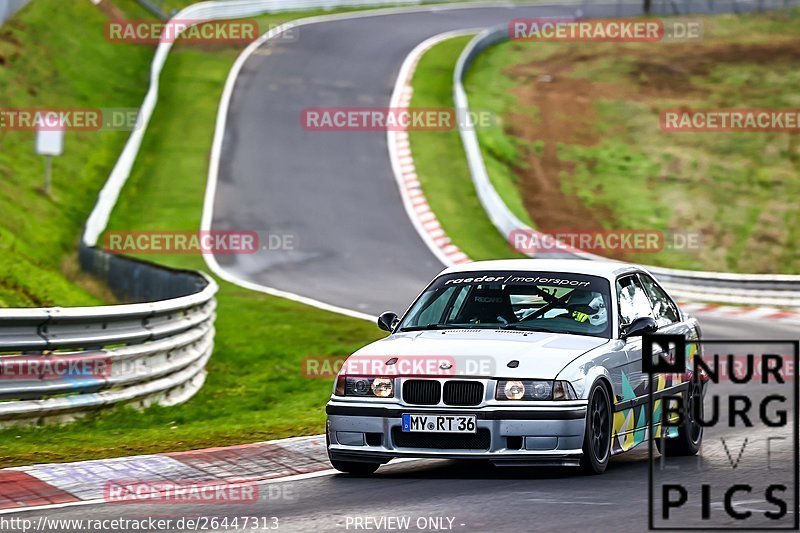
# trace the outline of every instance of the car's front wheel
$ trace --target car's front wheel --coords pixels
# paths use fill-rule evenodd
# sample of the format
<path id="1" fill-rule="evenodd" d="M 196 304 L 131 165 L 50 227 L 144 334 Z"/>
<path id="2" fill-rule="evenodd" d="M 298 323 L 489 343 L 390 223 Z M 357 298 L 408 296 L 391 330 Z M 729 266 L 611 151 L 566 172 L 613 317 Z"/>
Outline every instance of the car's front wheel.
<path id="1" fill-rule="evenodd" d="M 583 447 L 583 455 L 581 459 L 581 469 L 588 474 L 600 474 L 604 472 L 610 459 L 611 451 L 611 433 L 612 427 L 611 404 L 607 389 L 601 383 L 596 382 L 591 389 L 588 402 Z"/>

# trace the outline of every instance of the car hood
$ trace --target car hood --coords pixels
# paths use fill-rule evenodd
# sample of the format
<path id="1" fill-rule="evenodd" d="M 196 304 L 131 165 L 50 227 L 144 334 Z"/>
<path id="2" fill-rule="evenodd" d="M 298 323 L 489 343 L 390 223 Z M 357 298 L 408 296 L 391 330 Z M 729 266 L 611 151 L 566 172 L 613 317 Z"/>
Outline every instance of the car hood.
<path id="1" fill-rule="evenodd" d="M 430 377 L 457 375 L 480 377 L 497 377 L 554 379 L 565 366 L 578 357 L 593 349 L 608 343 L 608 339 L 576 335 L 498 330 L 465 329 L 461 330 L 444 330 L 398 333 L 367 345 L 349 358 L 346 373 L 357 374 L 356 369 L 369 368 L 368 374 L 406 375 L 426 375 Z M 452 364 L 453 368 L 445 370 L 440 369 L 442 365 Z M 515 369 L 508 366 L 511 361 L 519 361 Z M 395 364 L 385 365 L 393 358 L 399 359 Z"/>

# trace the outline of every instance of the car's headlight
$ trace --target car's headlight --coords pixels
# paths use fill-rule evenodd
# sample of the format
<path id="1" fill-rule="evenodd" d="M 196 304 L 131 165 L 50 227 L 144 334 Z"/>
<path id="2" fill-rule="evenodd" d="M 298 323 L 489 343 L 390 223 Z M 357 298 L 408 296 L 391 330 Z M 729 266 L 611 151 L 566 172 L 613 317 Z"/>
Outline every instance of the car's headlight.
<path id="1" fill-rule="evenodd" d="M 577 396 L 571 384 L 567 381 L 523 380 L 499 380 L 496 392 L 496 400 L 526 400 L 530 401 L 543 400 L 565 400 L 576 399 Z"/>
<path id="2" fill-rule="evenodd" d="M 504 399 L 500 397 L 500 388 L 502 387 L 504 398 L 510 400 L 522 400 L 526 391 L 526 385 L 521 381 L 507 381 L 505 382 L 500 382 L 498 386 L 498 399 Z"/>
<path id="3" fill-rule="evenodd" d="M 393 397 L 393 381 L 388 378 L 375 378 L 372 382 L 370 389 L 375 396 L 383 398 Z"/>
<path id="4" fill-rule="evenodd" d="M 391 378 L 375 377 L 361 377 L 339 376 L 338 375 L 334 394 L 340 396 L 371 397 L 389 398 L 394 396 L 393 380 Z"/>

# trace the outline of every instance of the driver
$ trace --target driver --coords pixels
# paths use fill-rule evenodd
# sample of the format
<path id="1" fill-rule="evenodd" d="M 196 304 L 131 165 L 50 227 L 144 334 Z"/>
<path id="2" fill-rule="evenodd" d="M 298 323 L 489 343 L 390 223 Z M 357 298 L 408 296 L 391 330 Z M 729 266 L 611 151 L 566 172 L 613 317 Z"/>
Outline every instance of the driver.
<path id="1" fill-rule="evenodd" d="M 568 308 L 573 306 L 580 307 L 580 309 L 574 309 L 569 312 L 570 318 L 580 323 L 588 322 L 594 326 L 604 325 L 607 320 L 607 313 L 603 299 L 599 293 L 584 291 L 580 291 L 580 293 L 576 293 L 569 299 Z"/>

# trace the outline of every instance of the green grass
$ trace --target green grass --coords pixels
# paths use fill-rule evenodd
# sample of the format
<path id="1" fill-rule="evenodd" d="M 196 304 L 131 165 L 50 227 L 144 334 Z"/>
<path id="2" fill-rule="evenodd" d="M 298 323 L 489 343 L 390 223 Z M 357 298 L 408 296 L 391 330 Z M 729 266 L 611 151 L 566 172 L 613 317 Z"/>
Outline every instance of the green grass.
<path id="1" fill-rule="evenodd" d="M 102 303 L 103 293 L 76 272 L 74 252 L 81 229 L 127 137 L 127 132 L 91 131 L 65 133 L 65 154 L 53 160 L 53 198 L 47 198 L 41 191 L 44 173 L 44 159 L 34 153 L 35 132 L 0 129 L 0 243 L 0 307 L 70 305 L 91 305 Z M 35 0 L 0 28 L 0 108 L 81 108 L 138 107 L 143 97 L 152 48 L 127 44 L 111 44 L 103 38 L 104 15 L 89 2 L 71 2 L 69 6 L 58 0 Z M 132 13 L 137 13 L 136 7 L 128 5 Z"/>
<path id="2" fill-rule="evenodd" d="M 512 250 L 490 221 L 481 205 L 472 182 L 458 131 L 415 130 L 410 132 L 410 142 L 417 174 L 430 205 L 448 236 L 473 260 L 522 256 Z M 452 89 L 453 67 L 460 53 L 471 37 L 467 36 L 447 40 L 426 52 L 419 62 L 412 81 L 414 89 L 411 106 L 422 108 L 453 108 Z"/>
<path id="3" fill-rule="evenodd" d="M 0 465 L 5 466 L 162 452 L 253 442 L 289 436 L 324 432 L 324 404 L 331 391 L 332 380 L 307 378 L 301 374 L 301 361 L 310 356 L 347 356 L 365 343 L 383 336 L 375 325 L 248 290 L 219 280 L 215 351 L 208 365 L 208 378 L 202 390 L 186 404 L 168 408 L 154 406 L 141 412 L 121 407 L 64 426 L 22 427 L 0 430 Z M 212 51 L 178 45 L 164 70 L 159 104 L 145 138 L 142 151 L 112 217 L 109 230 L 193 230 L 199 228 L 207 173 L 208 156 L 222 87 L 238 51 L 234 48 Z M 185 255 L 151 256 L 143 258 L 182 268 L 206 269 L 202 257 Z M 302 15 L 260 17 L 261 27 Z"/>
<path id="4" fill-rule="evenodd" d="M 489 49 L 477 60 L 469 76 L 467 88 L 472 106 L 490 108 L 501 116 L 500 126 L 479 135 L 492 178 L 513 211 L 521 206 L 508 192 L 518 171 L 531 160 L 525 151 L 541 139 L 519 139 L 510 125 L 512 112 L 536 122 L 539 110 L 519 100 L 520 90 L 530 86 L 539 74 L 551 73 L 555 58 L 570 68 L 558 75 L 586 81 L 586 87 L 610 86 L 619 97 L 608 96 L 609 89 L 593 103 L 597 119 L 592 130 L 598 141 L 588 145 L 567 143 L 558 144 L 558 158 L 573 165 L 573 171 L 559 175 L 562 188 L 597 213 L 607 213 L 602 229 L 652 229 L 703 234 L 703 246 L 700 250 L 668 249 L 658 253 L 631 254 L 628 259 L 668 267 L 739 272 L 799 273 L 800 257 L 796 251 L 800 237 L 800 215 L 795 198 L 800 197 L 800 144 L 796 133 L 670 133 L 659 130 L 659 112 L 685 105 L 688 109 L 749 107 L 790 109 L 800 107 L 800 75 L 793 60 L 800 31 L 800 10 L 705 18 L 704 41 L 690 44 L 504 43 Z M 657 94 L 645 90 L 654 86 L 662 90 Z M 548 220 L 537 220 L 533 221 L 544 226 Z"/>

